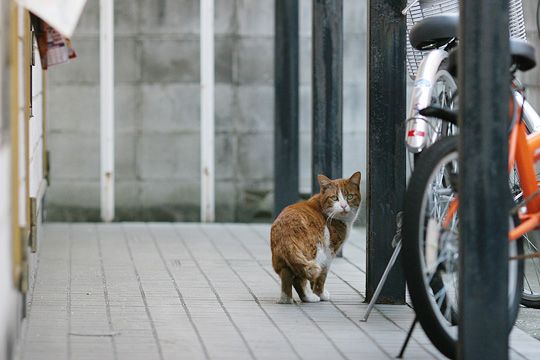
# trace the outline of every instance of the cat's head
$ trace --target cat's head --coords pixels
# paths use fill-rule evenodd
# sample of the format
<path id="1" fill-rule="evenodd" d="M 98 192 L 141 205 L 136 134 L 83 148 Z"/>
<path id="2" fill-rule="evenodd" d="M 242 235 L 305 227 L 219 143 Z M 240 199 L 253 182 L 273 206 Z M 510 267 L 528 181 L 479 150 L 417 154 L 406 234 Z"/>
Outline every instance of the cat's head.
<path id="1" fill-rule="evenodd" d="M 323 175 L 318 175 L 318 182 L 320 186 L 320 201 L 323 211 L 328 217 L 346 221 L 355 221 L 361 201 L 360 187 L 361 177 L 361 172 L 355 172 L 349 179 L 340 179 L 332 180 Z"/>

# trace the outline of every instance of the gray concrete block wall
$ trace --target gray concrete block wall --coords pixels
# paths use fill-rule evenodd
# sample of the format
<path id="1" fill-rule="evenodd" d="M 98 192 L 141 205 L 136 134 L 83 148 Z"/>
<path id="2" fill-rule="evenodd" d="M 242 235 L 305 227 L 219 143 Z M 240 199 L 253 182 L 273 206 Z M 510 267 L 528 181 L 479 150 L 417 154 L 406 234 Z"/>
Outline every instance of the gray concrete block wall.
<path id="1" fill-rule="evenodd" d="M 118 219 L 197 220 L 199 211 L 200 115 L 199 83 L 199 0 L 167 0 L 161 1 L 115 0 L 116 192 Z M 273 86 L 274 0 L 218 0 L 215 4 L 216 104 L 216 194 L 217 218 L 221 221 L 269 220 L 273 186 Z M 48 196 L 48 219 L 95 219 L 99 217 L 99 47 L 98 39 L 99 0 L 89 0 L 72 41 L 79 56 L 74 62 L 49 69 L 48 106 L 49 110 L 51 162 L 51 186 Z M 344 6 L 345 55 L 344 92 L 344 175 L 365 167 L 365 121 L 366 5 L 364 1 L 346 0 Z M 309 193 L 311 110 L 311 0 L 301 0 L 301 191 Z"/>
<path id="2" fill-rule="evenodd" d="M 523 6 L 525 18 L 525 22 L 527 33 L 527 40 L 531 42 L 536 48 L 536 55 L 537 63 L 540 59 L 540 37 L 538 33 L 536 16 L 537 12 L 537 0 L 523 0 Z M 527 98 L 540 114 L 540 71 L 538 66 L 524 73 L 519 74 L 519 77 L 527 87 L 527 92 L 526 94 Z"/>

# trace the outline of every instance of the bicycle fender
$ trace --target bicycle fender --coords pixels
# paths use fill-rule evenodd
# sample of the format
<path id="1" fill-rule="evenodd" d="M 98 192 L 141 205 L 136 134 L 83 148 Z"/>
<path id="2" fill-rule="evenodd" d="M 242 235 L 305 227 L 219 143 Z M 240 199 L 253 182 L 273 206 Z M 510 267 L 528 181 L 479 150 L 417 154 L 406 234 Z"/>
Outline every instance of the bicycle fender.
<path id="1" fill-rule="evenodd" d="M 431 131 L 426 117 L 419 114 L 419 111 L 430 105 L 432 93 L 436 75 L 441 63 L 448 57 L 448 52 L 441 49 L 435 49 L 425 55 L 418 69 L 411 94 L 408 115 L 406 122 L 405 142 L 408 150 L 413 153 L 418 153 L 430 144 Z"/>

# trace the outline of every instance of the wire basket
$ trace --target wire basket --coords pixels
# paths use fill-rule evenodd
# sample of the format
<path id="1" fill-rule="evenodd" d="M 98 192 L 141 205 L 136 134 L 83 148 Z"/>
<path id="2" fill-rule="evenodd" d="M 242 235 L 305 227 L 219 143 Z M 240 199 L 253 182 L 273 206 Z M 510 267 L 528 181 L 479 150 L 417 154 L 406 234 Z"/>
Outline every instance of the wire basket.
<path id="1" fill-rule="evenodd" d="M 406 56 L 407 62 L 407 67 L 410 77 L 414 79 L 419 66 L 422 60 L 424 52 L 414 49 L 409 42 L 409 33 L 412 27 L 418 22 L 425 18 L 437 15 L 455 13 L 459 13 L 459 0 L 408 0 L 406 10 L 407 38 L 407 52 Z M 526 39 L 524 19 L 522 4 L 522 0 L 509 0 L 509 22 L 510 36 L 516 38 Z"/>

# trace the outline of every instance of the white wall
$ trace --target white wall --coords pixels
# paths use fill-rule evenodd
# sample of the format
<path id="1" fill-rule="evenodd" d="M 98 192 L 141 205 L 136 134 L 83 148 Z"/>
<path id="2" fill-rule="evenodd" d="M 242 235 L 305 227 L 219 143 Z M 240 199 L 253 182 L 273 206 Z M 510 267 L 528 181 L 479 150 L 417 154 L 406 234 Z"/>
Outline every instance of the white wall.
<path id="1" fill-rule="evenodd" d="M 0 144 L 0 200 L 0 237 L 0 359 L 9 359 L 14 345 L 14 340 L 19 330 L 18 321 L 20 298 L 16 290 L 13 285 L 12 268 L 12 261 L 11 256 L 12 252 L 11 243 L 12 236 L 11 231 L 11 205 L 9 200 L 11 199 L 10 183 L 11 155 L 8 143 Z M 2 117 L 5 113 L 4 109 L 1 109 Z"/>
<path id="2" fill-rule="evenodd" d="M 39 244 L 41 240 L 41 233 L 40 229 L 43 210 L 43 204 L 42 199 L 48 186 L 44 176 L 43 152 L 44 142 L 44 128 L 43 124 L 45 113 L 44 115 L 43 100 L 44 95 L 43 82 L 43 71 L 41 67 L 41 63 L 37 48 L 37 43 L 34 47 L 35 55 L 34 54 L 35 64 L 32 68 L 32 115 L 29 122 L 29 196 L 37 199 L 37 243 Z M 36 253 L 30 253 L 28 257 L 28 261 L 30 269 L 29 276 L 29 283 L 33 284 L 38 257 Z"/>
<path id="3" fill-rule="evenodd" d="M 10 101 L 9 64 L 7 60 L 9 48 L 9 37 L 13 34 L 8 34 L 9 24 L 9 0 L 0 0 L 0 145 L 0 360 L 7 359 L 12 359 L 21 328 L 22 296 L 15 286 L 13 276 L 13 234 L 12 223 L 13 217 L 12 190 L 14 186 L 18 191 L 18 197 L 20 226 L 26 226 L 26 213 L 25 207 L 28 196 L 36 197 L 39 201 L 46 187 L 43 177 L 43 83 L 41 66 L 38 53 L 35 57 L 36 65 L 32 69 L 32 91 L 33 109 L 31 118 L 26 120 L 25 107 L 25 101 L 29 91 L 25 84 L 25 73 L 28 69 L 23 59 L 24 39 L 24 24 L 23 11 L 20 10 L 18 34 L 18 52 L 19 56 L 18 77 L 18 100 L 17 109 L 19 132 L 17 136 L 19 156 L 18 160 L 20 180 L 18 184 L 12 184 L 12 155 L 14 139 L 10 135 L 11 130 L 8 126 L 10 119 Z M 29 274 L 33 272 L 33 266 L 36 262 L 36 255 L 27 257 L 30 264 Z M 29 143 L 27 151 L 25 140 L 27 130 Z M 29 183 L 27 192 L 26 183 L 27 176 Z M 26 165 L 28 160 L 29 170 L 27 174 Z"/>
<path id="4" fill-rule="evenodd" d="M 37 48 L 34 47 L 35 51 L 35 66 L 32 67 L 32 116 L 29 122 L 29 150 L 30 162 L 29 166 L 30 176 L 29 193 L 31 197 L 39 198 L 43 190 L 44 183 L 43 174 L 43 72 L 41 68 L 41 63 Z"/>
<path id="5" fill-rule="evenodd" d="M 0 257 L 0 359 L 10 359 L 15 345 L 15 340 L 19 331 L 19 324 L 18 317 L 20 306 L 20 297 L 14 286 L 12 267 L 12 251 L 11 176 L 11 154 L 8 123 L 10 118 L 9 107 L 9 90 L 8 81 L 9 71 L 7 66 L 8 46 L 8 38 L 6 32 L 9 22 L 8 17 L 9 13 L 8 0 L 0 0 L 0 85 L 0 129 Z"/>

